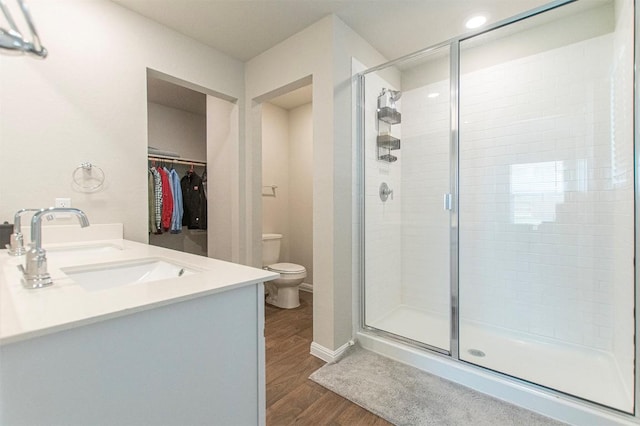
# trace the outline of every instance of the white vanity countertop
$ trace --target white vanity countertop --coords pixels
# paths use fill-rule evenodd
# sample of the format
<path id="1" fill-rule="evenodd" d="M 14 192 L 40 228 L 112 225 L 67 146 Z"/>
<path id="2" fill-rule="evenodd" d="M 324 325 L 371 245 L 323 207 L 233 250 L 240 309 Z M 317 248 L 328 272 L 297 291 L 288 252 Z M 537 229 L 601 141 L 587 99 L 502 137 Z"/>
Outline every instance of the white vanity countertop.
<path id="1" fill-rule="evenodd" d="M 278 275 L 264 270 L 121 239 L 46 245 L 49 272 L 55 282 L 52 286 L 36 289 L 25 289 L 20 281 L 22 275 L 17 266 L 24 263 L 25 256 L 13 257 L 5 250 L 0 250 L 0 344 L 5 344 L 60 331 L 165 305 L 275 279 Z M 60 269 L 68 267 L 126 261 L 149 258 L 160 259 L 202 272 L 177 278 L 131 284 L 95 291 L 87 290 L 76 283 Z M 55 249 L 66 249 L 63 254 Z"/>

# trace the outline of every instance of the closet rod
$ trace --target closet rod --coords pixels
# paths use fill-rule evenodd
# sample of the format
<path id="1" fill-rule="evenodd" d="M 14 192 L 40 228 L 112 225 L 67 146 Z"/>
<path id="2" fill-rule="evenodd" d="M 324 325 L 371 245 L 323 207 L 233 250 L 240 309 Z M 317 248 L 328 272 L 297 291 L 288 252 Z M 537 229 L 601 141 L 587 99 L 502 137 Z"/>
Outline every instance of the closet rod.
<path id="1" fill-rule="evenodd" d="M 156 160 L 161 162 L 165 162 L 177 164 L 192 165 L 205 166 L 208 164 L 205 162 L 194 160 L 180 159 L 158 155 L 148 155 L 148 160 Z"/>

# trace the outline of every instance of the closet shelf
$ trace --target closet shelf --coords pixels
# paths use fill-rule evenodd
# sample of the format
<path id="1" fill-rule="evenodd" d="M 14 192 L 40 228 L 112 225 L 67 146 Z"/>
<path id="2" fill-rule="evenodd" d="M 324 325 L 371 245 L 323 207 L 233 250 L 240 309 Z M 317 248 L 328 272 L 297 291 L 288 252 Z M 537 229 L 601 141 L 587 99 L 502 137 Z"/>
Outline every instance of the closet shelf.
<path id="1" fill-rule="evenodd" d="M 199 160 L 195 160 L 186 158 L 178 158 L 160 155 L 148 155 L 148 161 L 154 160 L 171 163 L 189 165 L 193 165 L 206 166 L 207 163 Z"/>

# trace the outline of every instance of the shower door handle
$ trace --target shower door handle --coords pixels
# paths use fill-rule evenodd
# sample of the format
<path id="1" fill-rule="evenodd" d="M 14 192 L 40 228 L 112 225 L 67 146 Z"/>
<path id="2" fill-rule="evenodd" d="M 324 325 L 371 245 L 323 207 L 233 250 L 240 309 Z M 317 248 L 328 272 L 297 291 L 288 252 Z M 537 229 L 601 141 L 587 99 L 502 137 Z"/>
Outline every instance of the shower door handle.
<path id="1" fill-rule="evenodd" d="M 444 210 L 449 210 L 449 211 L 453 210 L 453 198 L 451 193 L 445 193 L 444 196 Z"/>

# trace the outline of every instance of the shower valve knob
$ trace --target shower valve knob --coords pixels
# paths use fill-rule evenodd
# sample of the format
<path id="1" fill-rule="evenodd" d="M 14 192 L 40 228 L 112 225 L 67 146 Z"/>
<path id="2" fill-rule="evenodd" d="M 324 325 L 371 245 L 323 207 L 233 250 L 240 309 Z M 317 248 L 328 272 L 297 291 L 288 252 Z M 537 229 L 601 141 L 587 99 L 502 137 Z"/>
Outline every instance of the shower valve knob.
<path id="1" fill-rule="evenodd" d="M 387 183 L 383 182 L 380 186 L 379 190 L 379 194 L 380 198 L 385 203 L 390 196 L 393 201 L 393 190 L 388 187 Z"/>

